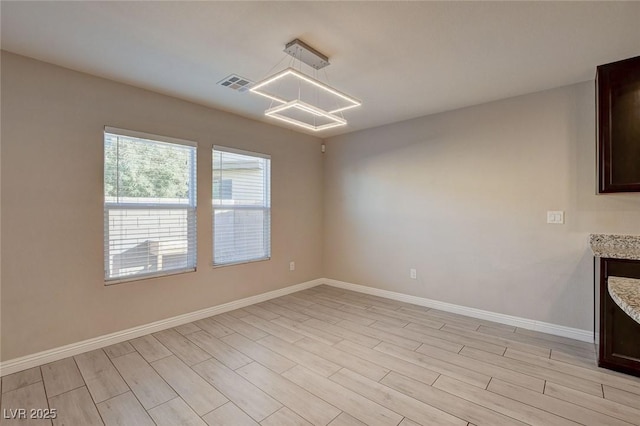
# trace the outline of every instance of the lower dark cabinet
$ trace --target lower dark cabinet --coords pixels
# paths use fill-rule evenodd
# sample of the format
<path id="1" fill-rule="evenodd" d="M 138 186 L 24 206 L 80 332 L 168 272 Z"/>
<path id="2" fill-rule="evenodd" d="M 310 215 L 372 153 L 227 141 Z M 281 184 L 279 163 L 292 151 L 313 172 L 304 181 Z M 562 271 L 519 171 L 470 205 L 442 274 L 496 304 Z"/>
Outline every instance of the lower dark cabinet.
<path id="1" fill-rule="evenodd" d="M 622 372 L 640 377 L 640 324 L 633 319 L 622 310 L 609 295 L 607 280 L 609 276 L 613 276 L 640 279 L 640 260 L 630 260 L 606 258 L 596 258 L 595 293 L 595 332 L 600 335 L 597 340 L 598 350 L 598 366 Z"/>

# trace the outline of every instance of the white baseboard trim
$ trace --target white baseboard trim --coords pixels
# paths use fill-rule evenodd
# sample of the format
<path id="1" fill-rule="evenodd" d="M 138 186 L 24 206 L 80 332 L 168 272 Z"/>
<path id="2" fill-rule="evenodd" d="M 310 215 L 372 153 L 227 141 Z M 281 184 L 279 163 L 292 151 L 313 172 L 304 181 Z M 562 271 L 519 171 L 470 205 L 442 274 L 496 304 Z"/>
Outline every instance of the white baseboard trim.
<path id="1" fill-rule="evenodd" d="M 594 342 L 594 332 L 503 314 L 496 313 L 391 291 L 356 284 L 330 279 L 316 279 L 298 284 L 204 309 L 90 339 L 13 359 L 0 362 L 0 377 L 89 351 L 101 348 L 194 321 L 251 305 L 324 284 L 340 288 L 400 301 L 509 325 L 574 339 L 590 343 Z"/>
<path id="2" fill-rule="evenodd" d="M 453 304 L 430 299 L 361 285 L 330 279 L 323 279 L 324 283 L 331 286 L 409 303 L 467 316 L 531 330 L 537 331 L 591 343 L 594 343 L 594 332 L 592 331 L 568 327 L 540 321 L 482 310 Z"/>
<path id="3" fill-rule="evenodd" d="M 244 307 L 313 287 L 326 282 L 322 279 L 316 279 L 287 287 L 196 311 L 161 320 L 94 338 L 9 360 L 0 362 L 0 377 L 89 351 L 97 349 L 145 335 L 208 317 Z"/>

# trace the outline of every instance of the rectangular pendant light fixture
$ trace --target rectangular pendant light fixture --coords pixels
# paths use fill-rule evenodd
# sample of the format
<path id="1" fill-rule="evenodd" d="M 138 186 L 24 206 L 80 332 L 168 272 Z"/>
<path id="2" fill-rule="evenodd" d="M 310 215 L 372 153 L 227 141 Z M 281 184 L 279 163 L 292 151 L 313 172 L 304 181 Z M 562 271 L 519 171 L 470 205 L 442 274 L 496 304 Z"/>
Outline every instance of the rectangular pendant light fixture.
<path id="1" fill-rule="evenodd" d="M 343 104 L 336 108 L 326 111 L 330 113 L 335 113 L 355 107 L 360 106 L 361 102 L 323 83 L 292 68 L 286 68 L 286 69 L 257 83 L 251 87 L 250 91 L 270 99 L 277 102 L 285 103 L 295 99 L 287 99 L 282 95 L 278 95 L 278 90 L 277 83 L 286 81 L 287 80 L 296 79 L 321 90 L 328 95 L 335 97 L 337 103 Z"/>
<path id="2" fill-rule="evenodd" d="M 299 100 L 294 100 L 269 109 L 265 111 L 265 115 L 314 131 L 318 131 L 340 126 L 347 124 L 346 120 L 333 114 Z M 308 118 L 308 121 L 303 121 L 290 115 L 284 115 L 294 109 L 298 112 L 302 112 L 304 116 Z M 321 118 L 324 118 L 323 122 L 316 124 Z"/>
<path id="3" fill-rule="evenodd" d="M 302 61 L 316 71 L 330 64 L 327 57 L 296 38 L 285 46 L 285 52 L 294 58 L 293 65 L 254 84 L 249 90 L 272 101 L 280 104 L 266 110 L 264 115 L 314 131 L 318 131 L 348 124 L 346 120 L 336 114 L 361 105 L 360 101 L 302 72 Z M 300 64 L 300 69 L 296 69 L 296 61 Z"/>

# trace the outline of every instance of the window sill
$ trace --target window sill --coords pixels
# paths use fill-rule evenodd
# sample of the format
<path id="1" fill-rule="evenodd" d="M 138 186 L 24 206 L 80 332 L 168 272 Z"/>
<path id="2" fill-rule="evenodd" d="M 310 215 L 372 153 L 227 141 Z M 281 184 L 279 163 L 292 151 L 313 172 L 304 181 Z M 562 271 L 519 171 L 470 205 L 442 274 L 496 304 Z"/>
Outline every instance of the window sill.
<path id="1" fill-rule="evenodd" d="M 169 271 L 157 273 L 153 273 L 133 276 L 104 281 L 104 286 L 107 287 L 118 284 L 126 283 L 135 281 L 139 281 L 170 276 L 182 274 L 192 273 L 197 271 L 197 268 L 189 268 L 191 269 Z"/>
<path id="2" fill-rule="evenodd" d="M 235 266 L 259 262 L 263 262 L 271 260 L 271 257 L 263 257 L 265 258 L 261 258 L 243 261 L 228 263 L 221 264 L 217 264 L 213 263 L 212 268 L 216 269 L 231 266 Z"/>

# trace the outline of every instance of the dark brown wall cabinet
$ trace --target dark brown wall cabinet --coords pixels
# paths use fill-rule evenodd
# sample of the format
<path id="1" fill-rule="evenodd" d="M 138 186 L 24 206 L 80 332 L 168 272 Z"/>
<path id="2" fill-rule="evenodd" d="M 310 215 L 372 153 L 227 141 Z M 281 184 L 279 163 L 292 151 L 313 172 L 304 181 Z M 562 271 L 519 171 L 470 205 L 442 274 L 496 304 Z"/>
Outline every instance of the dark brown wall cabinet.
<path id="1" fill-rule="evenodd" d="M 598 193 L 625 192 L 640 192 L 640 56 L 604 65 L 597 66 L 596 89 L 598 156 Z"/>
<path id="2" fill-rule="evenodd" d="M 607 283 L 608 277 L 613 276 L 640 279 L 640 260 L 628 260 L 605 258 L 596 258 L 595 307 L 595 332 L 600 335 L 597 341 L 598 349 L 598 366 L 619 371 L 640 377 L 640 324 L 635 321 L 618 306 L 609 294 Z"/>

